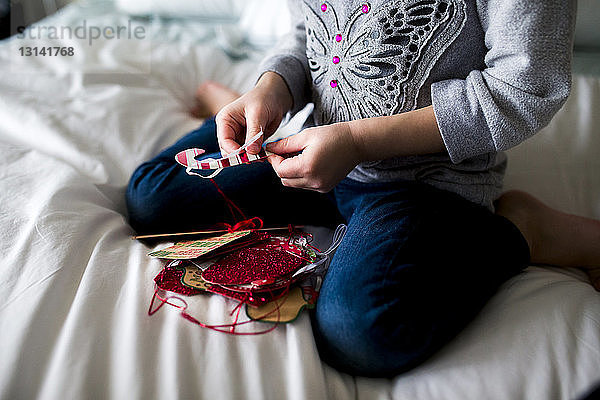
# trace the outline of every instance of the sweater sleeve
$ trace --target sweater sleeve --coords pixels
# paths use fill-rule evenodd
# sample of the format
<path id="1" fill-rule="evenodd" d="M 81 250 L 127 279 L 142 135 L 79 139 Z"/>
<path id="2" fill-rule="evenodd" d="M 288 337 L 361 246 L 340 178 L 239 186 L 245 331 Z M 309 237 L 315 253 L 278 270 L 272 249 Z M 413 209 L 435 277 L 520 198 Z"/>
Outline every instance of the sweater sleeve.
<path id="1" fill-rule="evenodd" d="M 292 20 L 292 27 L 289 33 L 280 39 L 278 43 L 262 62 L 259 68 L 260 74 L 270 71 L 277 73 L 283 78 L 289 89 L 293 98 L 292 114 L 303 108 L 310 100 L 310 92 L 308 82 L 310 82 L 310 73 L 306 53 L 306 35 L 303 16 L 301 6 L 301 2 L 297 0 L 288 0 L 288 5 Z"/>
<path id="2" fill-rule="evenodd" d="M 434 83 L 431 87 L 432 103 L 442 137 L 451 159 L 455 163 L 477 155 L 506 150 L 518 144 L 546 126 L 568 97 L 571 81 L 571 60 L 575 10 L 575 0 L 555 0 L 533 1 L 511 0 L 477 1 L 479 17 L 485 34 L 485 43 L 487 50 L 484 69 L 471 71 L 465 79 L 450 79 Z"/>

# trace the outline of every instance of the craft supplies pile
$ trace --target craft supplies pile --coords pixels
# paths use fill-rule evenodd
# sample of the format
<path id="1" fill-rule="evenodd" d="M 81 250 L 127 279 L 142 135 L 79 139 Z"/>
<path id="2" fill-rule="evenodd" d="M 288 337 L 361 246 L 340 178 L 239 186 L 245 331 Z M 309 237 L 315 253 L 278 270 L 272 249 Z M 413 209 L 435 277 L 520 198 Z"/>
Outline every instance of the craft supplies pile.
<path id="1" fill-rule="evenodd" d="M 176 159 L 186 170 L 188 174 L 209 178 L 223 196 L 235 219 L 234 209 L 243 219 L 233 226 L 224 223 L 225 231 L 205 231 L 202 239 L 182 241 L 161 250 L 150 252 L 148 256 L 165 260 L 165 266 L 155 278 L 155 291 L 148 312 L 151 316 L 165 304 L 178 308 L 184 318 L 202 327 L 226 333 L 242 335 L 265 333 L 275 329 L 278 323 L 292 322 L 304 308 L 311 308 L 315 306 L 322 281 L 329 265 L 330 257 L 341 241 L 346 231 L 346 225 L 339 225 L 334 234 L 332 244 L 325 252 L 311 245 L 312 235 L 291 226 L 275 229 L 263 227 L 263 221 L 256 217 L 247 219 L 243 212 L 220 190 L 212 178 L 223 168 L 260 161 L 269 155 L 250 156 L 244 149 L 261 136 L 257 135 L 235 153 L 218 160 L 197 160 L 205 151 L 201 149 L 189 149 L 177 154 Z M 237 304 L 230 313 L 230 322 L 215 324 L 201 321 L 189 313 L 187 301 L 180 296 L 193 296 L 202 294 L 217 294 L 234 300 Z M 250 331 L 236 328 L 253 322 L 267 322 L 272 324 L 268 328 Z M 200 170 L 217 170 L 207 176 L 202 176 Z M 243 307 L 247 318 L 239 318 Z M 280 231 L 279 235 L 269 233 Z"/>

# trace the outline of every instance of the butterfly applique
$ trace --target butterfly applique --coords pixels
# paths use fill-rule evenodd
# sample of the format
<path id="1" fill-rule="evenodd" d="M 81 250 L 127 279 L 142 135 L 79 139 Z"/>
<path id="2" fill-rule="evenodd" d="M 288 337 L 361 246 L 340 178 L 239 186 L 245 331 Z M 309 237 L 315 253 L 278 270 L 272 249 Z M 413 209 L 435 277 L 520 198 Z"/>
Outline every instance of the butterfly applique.
<path id="1" fill-rule="evenodd" d="M 325 124 L 375 116 L 390 115 L 415 109 L 418 95 L 432 68 L 443 52 L 459 35 L 466 20 L 466 6 L 464 0 L 406 0 L 385 3 L 376 9 L 372 8 L 370 3 L 363 3 L 342 22 L 332 3 L 324 2 L 315 10 L 307 1 L 303 2 L 307 40 L 307 56 L 313 82 L 314 97 L 317 123 Z"/>

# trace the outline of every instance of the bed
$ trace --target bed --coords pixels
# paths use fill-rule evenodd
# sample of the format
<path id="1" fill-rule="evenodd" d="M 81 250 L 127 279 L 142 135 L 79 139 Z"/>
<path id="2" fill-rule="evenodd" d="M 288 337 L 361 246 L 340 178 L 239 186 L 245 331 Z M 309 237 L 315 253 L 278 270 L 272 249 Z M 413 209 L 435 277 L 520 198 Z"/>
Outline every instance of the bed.
<path id="1" fill-rule="evenodd" d="M 197 85 L 210 78 L 243 92 L 253 85 L 256 67 L 270 36 L 255 35 L 253 44 L 247 41 L 253 27 L 235 25 L 240 18 L 227 20 L 146 16 L 107 1 L 76 2 L 37 24 L 49 26 L 116 26 L 143 27 L 144 38 L 96 39 L 61 38 L 30 37 L 0 41 L 0 292 L 0 399 L 165 398 L 256 399 L 579 399 L 600 382 L 600 295 L 592 289 L 582 271 L 534 267 L 505 283 L 475 320 L 451 343 L 420 367 L 393 379 L 369 379 L 342 374 L 320 362 L 312 336 L 308 314 L 265 335 L 241 337 L 204 330 L 182 319 L 176 309 L 164 309 L 150 318 L 146 312 L 154 291 L 153 280 L 163 264 L 145 255 L 154 248 L 129 238 L 134 233 L 127 222 L 123 192 L 134 167 L 201 123 L 189 115 Z M 576 55 L 572 96 L 545 131 L 510 152 L 506 188 L 524 188 L 551 205 L 567 211 L 600 219 L 600 96 L 599 55 L 589 52 Z M 218 296 L 198 296 L 190 300 L 190 308 L 204 320 L 219 321 L 234 304 Z M 75 49 L 73 57 L 25 57 L 18 54 L 22 46 L 56 46 Z M 313 226 L 317 243 L 326 244 L 332 232 Z"/>

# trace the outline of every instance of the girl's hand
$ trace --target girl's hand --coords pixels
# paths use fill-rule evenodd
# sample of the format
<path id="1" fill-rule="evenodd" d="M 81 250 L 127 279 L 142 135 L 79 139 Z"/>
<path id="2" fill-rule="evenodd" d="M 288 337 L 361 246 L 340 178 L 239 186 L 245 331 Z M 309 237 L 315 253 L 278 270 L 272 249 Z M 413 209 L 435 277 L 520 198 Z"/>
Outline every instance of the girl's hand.
<path id="1" fill-rule="evenodd" d="M 324 193 L 329 191 L 353 169 L 361 160 L 360 151 L 353 138 L 347 123 L 337 123 L 331 125 L 309 128 L 295 135 L 267 145 L 266 149 L 276 154 L 269 156 L 269 161 L 285 186 L 312 190 Z M 287 154 L 288 158 L 284 158 Z"/>
<path id="2" fill-rule="evenodd" d="M 271 72 L 266 72 L 259 80 L 257 84 L 253 89 L 223 108 L 216 116 L 217 138 L 221 152 L 224 156 L 236 150 L 243 144 L 263 129 L 264 135 L 254 144 L 247 148 L 248 153 L 256 154 L 260 151 L 263 140 L 273 133 L 279 125 L 285 113 L 291 108 L 293 100 L 288 88 L 283 79 L 278 74 Z"/>

